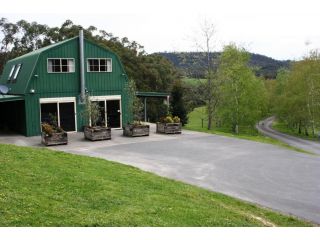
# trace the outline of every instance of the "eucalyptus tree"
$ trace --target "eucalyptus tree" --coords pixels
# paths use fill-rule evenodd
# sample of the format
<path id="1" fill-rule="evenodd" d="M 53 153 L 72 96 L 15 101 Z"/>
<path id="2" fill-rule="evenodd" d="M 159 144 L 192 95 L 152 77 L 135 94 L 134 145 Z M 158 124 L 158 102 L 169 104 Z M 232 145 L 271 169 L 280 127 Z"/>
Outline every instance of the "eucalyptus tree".
<path id="1" fill-rule="evenodd" d="M 278 81 L 276 91 L 277 98 L 275 99 L 278 106 L 276 109 L 277 116 L 282 120 L 288 123 L 289 127 L 297 126 L 299 134 L 301 133 L 301 129 L 305 128 L 305 134 L 309 135 L 308 128 L 311 128 L 312 134 L 315 135 L 315 130 L 320 124 L 320 55 L 318 51 L 311 51 L 310 54 L 303 58 L 303 60 L 296 62 L 292 64 L 290 72 L 285 75 L 281 72 L 278 74 L 277 81 Z"/>
<path id="2" fill-rule="evenodd" d="M 259 121 L 263 115 L 266 107 L 266 91 L 262 80 L 256 77 L 253 70 L 248 65 L 250 57 L 249 53 L 242 48 L 240 48 L 234 45 L 229 45 L 224 47 L 224 49 L 220 57 L 220 62 L 217 73 L 218 78 L 221 85 L 220 89 L 221 95 L 221 103 L 219 104 L 218 111 L 220 117 L 223 124 L 231 126 L 233 132 L 237 134 L 239 133 L 239 126 L 249 126 L 253 127 L 257 121 Z"/>

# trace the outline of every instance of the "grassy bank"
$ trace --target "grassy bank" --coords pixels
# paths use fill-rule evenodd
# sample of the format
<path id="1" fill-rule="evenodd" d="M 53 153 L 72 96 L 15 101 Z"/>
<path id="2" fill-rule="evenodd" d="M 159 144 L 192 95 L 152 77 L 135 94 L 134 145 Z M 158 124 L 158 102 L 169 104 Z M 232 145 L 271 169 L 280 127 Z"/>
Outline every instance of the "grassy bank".
<path id="1" fill-rule="evenodd" d="M 208 191 L 203 189 L 164 178 L 124 165 L 96 158 L 75 155 L 44 149 L 37 149 L 7 145 L 0 145 L 0 211 L 1 215 L 0 226 L 310 226 L 310 223 L 231 198 L 224 195 Z"/>
<path id="2" fill-rule="evenodd" d="M 275 139 L 265 136 L 261 134 L 255 129 L 242 126 L 239 127 L 239 134 L 232 133 L 231 128 L 221 127 L 214 127 L 210 130 L 207 129 L 207 115 L 204 107 L 199 107 L 194 109 L 188 116 L 189 116 L 188 124 L 183 128 L 190 130 L 208 133 L 234 137 L 242 139 L 250 140 L 259 142 L 272 144 L 291 149 L 297 151 L 307 153 L 309 153 L 301 149 L 290 146 L 287 144 Z"/>

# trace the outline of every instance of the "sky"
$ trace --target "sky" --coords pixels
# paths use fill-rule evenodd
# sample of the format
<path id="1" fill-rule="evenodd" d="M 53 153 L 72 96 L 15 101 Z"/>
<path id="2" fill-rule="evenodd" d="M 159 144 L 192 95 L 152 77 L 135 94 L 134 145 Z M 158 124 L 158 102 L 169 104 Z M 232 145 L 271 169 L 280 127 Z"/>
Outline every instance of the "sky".
<path id="1" fill-rule="evenodd" d="M 135 41 L 144 46 L 147 53 L 166 51 L 199 51 L 204 39 L 200 29 L 205 21 L 210 22 L 215 26 L 215 34 L 212 41 L 212 51 L 221 51 L 226 44 L 234 43 L 245 48 L 251 52 L 266 55 L 275 59 L 284 60 L 288 59 L 297 60 L 305 55 L 312 49 L 320 48 L 320 2 L 315 0 L 237 0 L 160 0 L 156 1 L 138 0 L 93 0 L 89 1 L 59 0 L 50 1 L 28 0 L 12 0 L 1 2 L 0 17 L 6 17 L 11 23 L 22 19 L 48 25 L 52 27 L 61 25 L 65 20 L 70 19 L 73 23 L 87 27 L 91 25 L 109 32 L 118 37 L 128 37 L 130 41 Z"/>

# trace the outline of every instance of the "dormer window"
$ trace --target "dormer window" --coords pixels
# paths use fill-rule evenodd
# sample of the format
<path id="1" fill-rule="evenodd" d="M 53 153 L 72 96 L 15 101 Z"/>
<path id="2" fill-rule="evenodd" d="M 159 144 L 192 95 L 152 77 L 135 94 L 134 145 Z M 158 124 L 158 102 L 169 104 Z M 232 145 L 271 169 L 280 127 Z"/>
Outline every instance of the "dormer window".
<path id="1" fill-rule="evenodd" d="M 47 69 L 48 73 L 63 73 L 74 72 L 75 70 L 75 68 L 74 59 L 64 58 L 49 58 L 47 64 Z"/>
<path id="2" fill-rule="evenodd" d="M 90 72 L 112 72 L 112 59 L 110 58 L 89 58 L 91 59 L 87 59 L 87 71 Z"/>
<path id="3" fill-rule="evenodd" d="M 8 81 L 10 81 L 12 76 L 15 69 L 15 65 L 13 65 L 10 71 L 9 78 L 8 76 Z"/>
<path id="4" fill-rule="evenodd" d="M 13 65 L 10 71 L 9 75 L 8 80 L 7 82 L 10 83 L 15 83 L 16 81 L 21 68 L 22 64 L 16 64 L 18 65 Z"/>

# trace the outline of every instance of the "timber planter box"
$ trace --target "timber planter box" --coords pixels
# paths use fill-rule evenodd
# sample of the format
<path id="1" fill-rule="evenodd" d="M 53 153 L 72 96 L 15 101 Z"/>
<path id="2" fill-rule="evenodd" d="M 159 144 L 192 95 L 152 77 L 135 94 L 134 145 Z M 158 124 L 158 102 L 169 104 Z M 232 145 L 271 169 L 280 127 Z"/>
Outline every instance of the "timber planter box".
<path id="1" fill-rule="evenodd" d="M 67 132 L 59 132 L 53 133 L 50 135 L 49 135 L 44 132 L 43 131 L 41 135 L 42 143 L 47 146 L 58 145 L 63 145 L 68 143 L 68 137 Z"/>
<path id="2" fill-rule="evenodd" d="M 85 138 L 92 141 L 103 140 L 107 140 L 111 139 L 111 129 L 112 128 L 99 126 L 91 127 L 86 126 L 85 128 L 84 126 L 84 134 Z"/>
<path id="3" fill-rule="evenodd" d="M 156 131 L 157 133 L 172 134 L 179 134 L 181 133 L 182 125 L 181 123 L 162 123 L 158 122 L 157 124 L 156 122 Z"/>
<path id="4" fill-rule="evenodd" d="M 123 128 L 123 135 L 126 136 L 134 137 L 143 136 L 149 136 L 150 128 L 150 126 L 148 125 L 139 125 L 129 124 L 124 127 Z"/>

